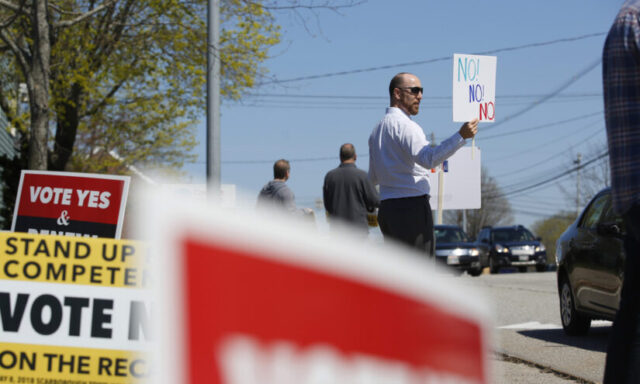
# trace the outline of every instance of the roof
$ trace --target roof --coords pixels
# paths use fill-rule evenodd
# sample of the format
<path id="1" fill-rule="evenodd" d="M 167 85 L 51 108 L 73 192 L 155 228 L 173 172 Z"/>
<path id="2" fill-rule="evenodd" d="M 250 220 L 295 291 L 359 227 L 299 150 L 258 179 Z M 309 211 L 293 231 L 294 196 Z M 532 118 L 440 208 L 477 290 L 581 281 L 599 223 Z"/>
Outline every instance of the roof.
<path id="1" fill-rule="evenodd" d="M 4 112 L 0 110 L 0 155 L 7 155 L 12 159 L 16 154 L 16 150 L 14 144 L 14 140 L 12 136 L 9 132 L 9 123 L 6 116 Z"/>

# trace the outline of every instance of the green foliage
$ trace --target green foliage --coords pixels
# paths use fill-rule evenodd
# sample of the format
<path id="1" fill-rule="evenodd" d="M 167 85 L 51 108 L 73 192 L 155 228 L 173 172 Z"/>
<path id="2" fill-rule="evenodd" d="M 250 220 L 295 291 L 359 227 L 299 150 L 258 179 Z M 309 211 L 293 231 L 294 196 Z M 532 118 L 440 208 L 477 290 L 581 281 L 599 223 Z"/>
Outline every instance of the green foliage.
<path id="1" fill-rule="evenodd" d="M 179 169 L 185 160 L 195 160 L 187 153 L 195 144 L 193 130 L 205 109 L 206 61 L 206 1 L 129 0 L 116 2 L 114 6 L 82 23 L 60 30 L 52 50 L 52 91 L 57 130 L 77 130 L 75 143 L 63 135 L 56 135 L 52 168 L 61 168 L 65 165 L 64 154 L 72 150 L 71 169 L 87 171 L 103 171 L 111 167 L 107 159 L 95 156 L 97 150 L 115 150 L 128 164 Z M 273 25 L 272 16 L 257 2 L 228 0 L 222 2 L 221 60 L 222 96 L 237 99 L 261 74 L 260 63 L 266 59 L 268 48 L 279 42 L 278 27 Z M 87 1 L 67 0 L 64 8 L 88 11 Z M 57 167 L 55 160 L 61 157 Z M 97 158 L 103 159 L 96 165 Z"/>
<path id="2" fill-rule="evenodd" d="M 535 222 L 532 228 L 533 232 L 538 236 L 542 238 L 542 242 L 545 246 L 547 251 L 547 257 L 548 263 L 555 263 L 556 242 L 559 237 L 576 218 L 575 212 L 560 212 L 549 218 Z"/>
<path id="3" fill-rule="evenodd" d="M 54 133 L 49 143 L 48 169 L 53 170 L 67 170 L 104 173 L 127 173 L 128 169 L 122 164 L 135 165 L 141 168 L 162 168 L 176 173 L 186 161 L 194 161 L 190 151 L 195 145 L 194 130 L 205 109 L 206 94 L 207 35 L 206 20 L 208 0 L 58 0 L 49 2 L 48 15 L 51 47 L 50 88 L 50 131 Z M 269 48 L 279 42 L 279 31 L 269 10 L 264 7 L 262 1 L 221 0 L 222 26 L 219 53 L 221 60 L 221 93 L 225 98 L 238 99 L 266 72 L 260 65 L 267 57 Z M 23 147 L 31 134 L 28 130 L 29 112 L 19 115 L 6 99 L 15 99 L 15 82 L 26 82 L 28 67 L 22 66 L 6 39 L 0 46 L 0 66 L 4 69 L 0 75 L 0 106 L 22 133 Z M 29 38 L 33 25 L 28 14 L 17 15 L 9 8 L 0 5 L 0 18 L 14 21 L 5 29 L 30 60 L 36 59 L 34 42 Z M 1 166 L 18 168 L 5 171 L 5 185 L 14 186 L 24 164 L 5 160 Z M 5 192 L 5 198 L 15 196 L 17 188 Z M 108 155 L 111 150 L 120 156 L 120 161 Z M 13 203 L 5 201 L 6 209 L 12 209 Z"/>
<path id="4" fill-rule="evenodd" d="M 0 176 L 3 180 L 2 187 L 2 193 L 3 203 L 0 212 L 1 221 L 0 226 L 3 230 L 9 230 L 11 227 L 16 197 L 16 191 L 18 190 L 21 170 L 27 168 L 27 146 L 25 141 L 19 149 L 19 154 L 12 157 L 5 155 L 0 156 Z"/>

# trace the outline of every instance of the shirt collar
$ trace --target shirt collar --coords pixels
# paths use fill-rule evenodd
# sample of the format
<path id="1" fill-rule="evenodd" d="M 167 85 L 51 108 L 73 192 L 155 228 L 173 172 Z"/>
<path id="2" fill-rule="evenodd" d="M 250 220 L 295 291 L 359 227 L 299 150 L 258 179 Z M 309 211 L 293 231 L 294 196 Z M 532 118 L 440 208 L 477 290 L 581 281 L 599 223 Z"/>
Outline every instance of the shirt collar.
<path id="1" fill-rule="evenodd" d="M 386 112 L 388 114 L 392 113 L 395 114 L 401 113 L 402 114 L 408 118 L 411 119 L 411 115 L 410 115 L 403 110 L 397 107 L 387 107 Z"/>

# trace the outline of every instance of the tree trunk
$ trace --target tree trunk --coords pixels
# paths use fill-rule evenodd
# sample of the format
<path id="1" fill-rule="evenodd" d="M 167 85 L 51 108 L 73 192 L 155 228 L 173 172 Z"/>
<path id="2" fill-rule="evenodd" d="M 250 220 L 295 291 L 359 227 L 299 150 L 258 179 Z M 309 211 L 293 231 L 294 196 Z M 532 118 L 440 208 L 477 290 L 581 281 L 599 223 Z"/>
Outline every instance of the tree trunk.
<path id="1" fill-rule="evenodd" d="M 34 41 L 34 47 L 33 58 L 28 79 L 28 84 L 30 95 L 31 123 L 31 134 L 29 142 L 29 169 L 42 170 L 47 170 L 49 103 L 49 88 L 50 54 L 49 23 L 47 17 L 48 0 L 33 0 L 34 8 L 32 37 Z"/>
<path id="2" fill-rule="evenodd" d="M 58 114 L 55 138 L 53 150 L 50 154 L 49 161 L 49 170 L 58 171 L 64 171 L 72 153 L 79 123 L 78 112 L 78 106 L 80 98 L 80 88 L 76 83 L 72 88 L 68 95 L 66 100 L 60 102 L 56 107 Z"/>

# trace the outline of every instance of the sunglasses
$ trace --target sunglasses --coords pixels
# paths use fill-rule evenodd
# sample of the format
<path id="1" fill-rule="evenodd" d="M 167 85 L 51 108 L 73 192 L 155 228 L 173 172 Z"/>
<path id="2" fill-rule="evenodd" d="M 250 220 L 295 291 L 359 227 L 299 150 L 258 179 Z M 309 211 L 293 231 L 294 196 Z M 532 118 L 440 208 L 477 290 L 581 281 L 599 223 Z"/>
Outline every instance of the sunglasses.
<path id="1" fill-rule="evenodd" d="M 424 89 L 421 87 L 397 87 L 400 89 L 405 90 L 409 90 L 412 94 L 417 95 L 420 93 L 424 93 L 423 92 Z"/>

